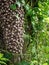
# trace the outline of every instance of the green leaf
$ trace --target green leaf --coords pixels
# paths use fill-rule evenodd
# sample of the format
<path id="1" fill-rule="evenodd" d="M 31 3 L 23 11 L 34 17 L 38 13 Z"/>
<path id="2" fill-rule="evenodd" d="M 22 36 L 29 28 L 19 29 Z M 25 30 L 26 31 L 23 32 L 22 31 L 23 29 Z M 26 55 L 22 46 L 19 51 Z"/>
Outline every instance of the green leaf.
<path id="1" fill-rule="evenodd" d="M 43 65 L 48 65 L 48 63 L 44 63 Z"/>
<path id="2" fill-rule="evenodd" d="M 0 60 L 0 64 L 3 65 L 7 65 L 5 62 L 1 61 Z"/>
<path id="3" fill-rule="evenodd" d="M 30 8 L 28 4 L 26 5 L 25 6 L 26 11 L 28 11 Z"/>
<path id="4" fill-rule="evenodd" d="M 49 46 L 48 46 L 46 47 L 45 47 L 47 54 L 49 51 Z"/>
<path id="5" fill-rule="evenodd" d="M 1 54 L 0 52 L 0 58 L 4 57 L 3 56 L 2 52 Z"/>
<path id="6" fill-rule="evenodd" d="M 49 17 L 47 17 L 46 19 L 45 17 L 45 22 L 48 23 L 49 23 Z"/>
<path id="7" fill-rule="evenodd" d="M 25 61 L 21 61 L 21 62 L 17 64 L 19 65 L 31 65 L 29 63 Z"/>
<path id="8" fill-rule="evenodd" d="M 15 3 L 18 5 L 19 8 L 21 5 L 21 3 L 19 1 Z"/>
<path id="9" fill-rule="evenodd" d="M 19 14 L 16 14 L 16 18 L 19 19 Z"/>
<path id="10" fill-rule="evenodd" d="M 10 7 L 10 9 L 15 10 L 16 10 L 16 4 L 11 4 Z"/>
<path id="11" fill-rule="evenodd" d="M 21 1 L 23 5 L 25 5 L 25 1 L 23 0 Z"/>
<path id="12" fill-rule="evenodd" d="M 38 63 L 38 61 L 36 60 L 33 61 L 32 60 L 30 65 L 35 65 L 33 64 L 37 65 Z"/>
<path id="13" fill-rule="evenodd" d="M 0 60 L 4 61 L 8 61 L 8 59 L 6 58 L 1 58 Z"/>

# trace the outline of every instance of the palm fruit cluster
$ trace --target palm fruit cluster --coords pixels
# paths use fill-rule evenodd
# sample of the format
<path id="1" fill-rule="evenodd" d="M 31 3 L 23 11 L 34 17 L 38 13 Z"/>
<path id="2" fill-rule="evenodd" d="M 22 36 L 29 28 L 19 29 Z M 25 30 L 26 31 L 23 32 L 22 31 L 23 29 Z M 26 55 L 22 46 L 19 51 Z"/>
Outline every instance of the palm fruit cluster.
<path id="1" fill-rule="evenodd" d="M 22 6 L 16 8 L 16 10 L 14 10 L 10 9 L 10 5 L 16 3 L 16 0 L 0 0 L 0 25 L 3 30 L 3 39 L 5 44 L 6 50 L 7 50 L 13 53 L 21 54 L 22 52 L 24 41 L 23 37 L 24 31 L 23 27 L 24 21 L 24 11 Z"/>

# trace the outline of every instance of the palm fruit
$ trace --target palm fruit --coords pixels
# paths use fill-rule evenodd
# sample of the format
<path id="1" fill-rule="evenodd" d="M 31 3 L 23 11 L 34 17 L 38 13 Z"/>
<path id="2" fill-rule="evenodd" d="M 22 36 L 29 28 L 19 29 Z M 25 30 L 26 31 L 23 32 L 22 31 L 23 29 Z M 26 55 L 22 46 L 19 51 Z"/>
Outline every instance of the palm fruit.
<path id="1" fill-rule="evenodd" d="M 12 10 L 10 7 L 11 5 L 16 3 L 16 0 L 0 0 L 0 25 L 3 31 L 3 38 L 5 45 L 5 49 L 10 52 L 20 54 L 22 54 L 22 52 L 24 41 L 23 37 L 24 31 L 23 27 L 24 21 L 24 10 L 22 6 L 18 7 L 18 5 L 15 10 Z"/>

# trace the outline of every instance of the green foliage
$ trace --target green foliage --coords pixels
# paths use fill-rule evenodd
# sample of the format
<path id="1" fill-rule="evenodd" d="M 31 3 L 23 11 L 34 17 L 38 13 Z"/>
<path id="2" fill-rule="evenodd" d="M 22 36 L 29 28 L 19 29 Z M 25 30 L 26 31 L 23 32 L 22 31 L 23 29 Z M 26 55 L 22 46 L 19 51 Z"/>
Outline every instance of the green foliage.
<path id="1" fill-rule="evenodd" d="M 26 61 L 22 60 L 24 61 L 22 61 L 16 64 L 19 65 L 30 65 L 30 63 Z"/>
<path id="2" fill-rule="evenodd" d="M 15 10 L 16 10 L 16 4 L 11 4 L 10 7 L 10 9 Z"/>
<path id="3" fill-rule="evenodd" d="M 12 53 L 9 53 L 5 52 L 4 55 L 4 57 L 10 60 L 14 57 L 13 56 Z"/>
<path id="4" fill-rule="evenodd" d="M 27 3 L 27 5 L 26 3 L 24 7 L 25 9 L 25 20 L 24 27 L 26 36 L 28 34 L 30 36 L 30 40 L 28 50 L 27 48 L 26 54 L 29 54 L 27 53 L 31 54 L 30 61 L 31 61 L 31 65 L 35 65 L 33 64 L 38 65 L 48 65 L 49 63 L 48 64 L 49 60 L 49 29 L 48 31 L 49 27 L 48 22 L 49 22 L 49 18 L 48 15 L 49 17 L 48 11 L 49 13 L 49 6 L 48 8 L 49 4 L 49 1 L 47 0 L 38 0 L 38 2 L 37 1 L 36 5 L 38 4 L 38 6 L 33 6 L 34 7 L 30 6 L 31 5 Z M 26 58 L 27 60 L 30 60 L 28 59 L 27 58 L 30 56 L 26 56 Z M 35 3 L 32 4 L 34 5 Z M 28 2 L 30 2 L 29 0 Z M 34 62 L 35 60 L 35 64 Z M 27 44 L 28 44 L 28 43 L 27 42 Z"/>
<path id="5" fill-rule="evenodd" d="M 0 54 L 0 65 L 7 65 L 7 62 L 10 61 L 6 58 L 4 56 L 1 52 Z"/>

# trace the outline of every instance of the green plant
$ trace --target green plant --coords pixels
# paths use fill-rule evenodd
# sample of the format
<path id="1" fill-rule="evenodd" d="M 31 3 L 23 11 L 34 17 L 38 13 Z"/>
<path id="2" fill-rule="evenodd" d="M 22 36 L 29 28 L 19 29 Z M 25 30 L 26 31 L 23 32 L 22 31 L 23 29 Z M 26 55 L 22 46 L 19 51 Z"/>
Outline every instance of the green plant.
<path id="1" fill-rule="evenodd" d="M 10 9 L 15 10 L 16 10 L 16 4 L 11 4 L 10 7 Z"/>
<path id="2" fill-rule="evenodd" d="M 0 54 L 0 65 L 7 65 L 7 62 L 10 61 L 6 58 L 4 56 L 1 52 Z"/>
<path id="3" fill-rule="evenodd" d="M 49 22 L 48 19 L 49 19 L 48 16 L 49 6 L 48 8 L 49 4 L 49 1 L 47 0 L 43 1 L 45 0 L 37 0 L 39 1 L 35 4 L 38 4 L 38 6 L 32 6 L 34 7 L 30 6 L 31 5 L 27 3 L 27 5 L 26 3 L 24 7 L 25 9 L 25 21 L 24 25 L 25 33 L 27 36 L 27 33 L 30 38 L 29 46 L 27 48 L 27 52 L 26 50 L 27 55 L 29 52 L 31 55 L 30 59 L 31 58 L 30 62 L 31 60 L 33 64 L 35 59 L 38 63 L 37 65 L 49 64 L 48 61 L 49 63 L 49 55 L 48 57 L 49 53 L 48 55 L 49 51 L 49 48 L 48 50 L 49 44 L 49 33 L 48 35 L 49 31 L 48 29 L 47 31 L 48 27 L 47 28 L 48 23 L 47 22 Z M 48 18 L 47 21 L 46 23 L 46 20 L 45 19 Z M 28 55 L 26 58 L 28 61 L 27 57 L 29 57 Z M 29 0 L 28 2 L 30 2 Z M 43 54 L 44 54 L 44 55 L 43 56 Z M 46 64 L 46 62 L 47 62 L 47 63 Z"/>
<path id="4" fill-rule="evenodd" d="M 30 63 L 24 60 L 22 60 L 22 61 L 15 64 L 16 65 L 30 65 Z"/>

